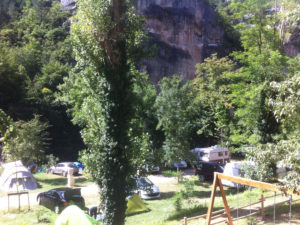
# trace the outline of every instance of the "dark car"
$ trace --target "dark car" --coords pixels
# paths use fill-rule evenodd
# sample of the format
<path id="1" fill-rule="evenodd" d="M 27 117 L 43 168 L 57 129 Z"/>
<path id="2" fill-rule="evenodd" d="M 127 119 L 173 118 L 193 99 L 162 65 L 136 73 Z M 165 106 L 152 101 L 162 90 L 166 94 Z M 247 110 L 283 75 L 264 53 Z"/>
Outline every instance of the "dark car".
<path id="1" fill-rule="evenodd" d="M 81 189 L 79 188 L 71 189 L 73 188 L 55 188 L 55 189 L 48 190 L 50 191 L 40 193 L 37 197 L 37 201 L 39 205 L 42 205 L 52 210 L 56 213 L 60 213 L 66 206 L 71 205 L 76 205 L 83 209 L 85 209 L 85 203 L 84 199 L 81 195 Z"/>
<path id="2" fill-rule="evenodd" d="M 215 172 L 223 173 L 224 169 L 224 168 L 221 164 L 212 162 L 199 161 L 194 164 L 195 168 L 195 175 L 198 175 L 200 181 L 209 180 L 213 180 L 214 175 L 214 171 Z"/>

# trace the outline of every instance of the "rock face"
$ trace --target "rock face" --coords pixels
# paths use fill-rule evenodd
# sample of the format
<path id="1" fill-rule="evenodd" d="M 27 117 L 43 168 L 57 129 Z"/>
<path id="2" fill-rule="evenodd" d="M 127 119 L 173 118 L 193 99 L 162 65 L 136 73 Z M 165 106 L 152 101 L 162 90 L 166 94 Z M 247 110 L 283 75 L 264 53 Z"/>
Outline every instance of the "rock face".
<path id="1" fill-rule="evenodd" d="M 207 57 L 216 52 L 221 56 L 226 55 L 230 52 L 230 46 L 227 45 L 224 32 L 218 21 L 216 14 L 211 6 L 204 0 L 137 0 L 135 4 L 138 11 L 146 17 L 146 22 L 151 42 L 157 46 L 157 53 L 156 57 L 149 59 L 142 59 L 142 63 L 141 70 L 148 73 L 152 82 L 157 83 L 163 76 L 170 76 L 174 74 L 182 75 L 184 79 L 191 79 L 195 77 L 195 64 L 201 62 Z M 64 9 L 73 11 L 76 7 L 73 0 L 61 0 Z"/>
<path id="2" fill-rule="evenodd" d="M 287 36 L 284 41 L 284 48 L 286 55 L 290 56 L 291 57 L 296 57 L 300 52 L 300 28 L 296 28 L 291 35 Z"/>
<path id="3" fill-rule="evenodd" d="M 145 15 L 150 37 L 152 43 L 156 45 L 158 50 L 156 57 L 151 59 L 143 59 L 143 65 L 141 69 L 149 73 L 152 82 L 157 83 L 162 77 L 177 74 L 182 75 L 184 79 L 191 79 L 195 77 L 195 64 L 201 62 L 207 57 L 216 52 L 221 56 L 229 53 L 230 49 L 225 39 L 224 31 L 218 22 L 216 14 L 211 6 L 204 0 L 138 0 L 136 3 L 137 10 L 141 13 Z"/>

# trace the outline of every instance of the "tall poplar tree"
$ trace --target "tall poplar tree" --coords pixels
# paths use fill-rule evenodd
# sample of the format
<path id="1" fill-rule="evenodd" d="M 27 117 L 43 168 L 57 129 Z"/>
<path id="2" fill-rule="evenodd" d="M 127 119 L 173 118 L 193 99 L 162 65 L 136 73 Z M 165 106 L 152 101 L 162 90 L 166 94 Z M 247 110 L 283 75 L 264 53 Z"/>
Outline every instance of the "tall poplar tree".
<path id="1" fill-rule="evenodd" d="M 79 0 L 77 14 L 72 18 L 71 33 L 75 50 L 77 65 L 62 87 L 65 100 L 73 105 L 73 121 L 84 128 L 81 133 L 87 148 L 82 154 L 82 160 L 93 179 L 100 187 L 100 199 L 103 205 L 104 219 L 103 224 L 120 225 L 125 223 L 126 199 L 130 189 L 130 176 L 137 171 L 132 165 L 132 159 L 135 154 L 131 144 L 130 121 L 133 115 L 133 86 L 134 66 L 137 57 L 141 57 L 144 42 L 143 21 L 128 0 Z"/>

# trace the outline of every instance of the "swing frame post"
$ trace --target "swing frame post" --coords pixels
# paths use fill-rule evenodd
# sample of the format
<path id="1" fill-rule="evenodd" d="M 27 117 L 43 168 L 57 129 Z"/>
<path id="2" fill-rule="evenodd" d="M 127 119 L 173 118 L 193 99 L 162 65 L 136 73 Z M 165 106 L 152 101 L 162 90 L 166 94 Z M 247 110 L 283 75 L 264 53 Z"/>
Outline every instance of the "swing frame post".
<path id="1" fill-rule="evenodd" d="M 222 182 L 218 177 L 218 173 L 215 172 L 214 175 L 213 190 L 211 194 L 211 197 L 208 209 L 206 220 L 206 225 L 210 225 L 211 224 L 212 214 L 216 192 L 217 186 L 219 186 L 221 194 L 225 208 L 225 210 L 228 220 L 228 225 L 233 225 L 231 216 L 229 207 L 227 202 L 226 195 L 226 194 L 223 187 Z"/>
<path id="2" fill-rule="evenodd" d="M 225 180 L 248 186 L 253 187 L 264 189 L 276 192 L 281 192 L 292 194 L 300 195 L 300 190 L 296 191 L 294 191 L 286 189 L 282 189 L 279 187 L 275 185 L 268 183 L 252 180 L 239 177 L 230 176 L 215 172 L 214 174 L 213 189 L 212 189 L 210 201 L 206 217 L 206 220 L 205 225 L 211 225 L 213 211 L 215 196 L 216 198 L 216 190 L 219 186 L 225 210 L 225 213 L 228 219 L 227 223 L 229 224 L 227 225 L 233 225 L 229 207 L 227 202 L 226 195 L 226 194 L 223 188 L 222 181 L 223 180 Z M 264 198 L 262 194 L 261 201 L 262 206 L 262 210 L 261 212 L 263 218 L 264 216 Z"/>

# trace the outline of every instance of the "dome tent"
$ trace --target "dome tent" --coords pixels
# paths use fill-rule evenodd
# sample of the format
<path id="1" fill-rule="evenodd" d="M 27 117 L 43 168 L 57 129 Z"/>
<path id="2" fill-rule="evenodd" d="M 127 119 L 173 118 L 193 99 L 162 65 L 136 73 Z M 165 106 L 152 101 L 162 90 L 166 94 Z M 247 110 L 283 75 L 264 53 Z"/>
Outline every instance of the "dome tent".
<path id="1" fill-rule="evenodd" d="M 136 213 L 144 212 L 149 210 L 140 197 L 135 193 L 134 194 L 128 197 L 127 198 L 127 209 L 125 214 L 128 216 Z"/>
<path id="2" fill-rule="evenodd" d="M 78 206 L 74 205 L 70 205 L 62 211 L 62 212 L 57 218 L 55 222 L 55 225 L 62 225 L 66 224 L 71 225 L 97 225 L 98 223 L 97 221 L 92 218 L 88 215 L 83 212 Z"/>
<path id="3" fill-rule="evenodd" d="M 35 179 L 31 173 L 28 169 L 24 167 L 21 161 L 15 161 L 17 162 L 13 162 L 2 164 L 4 170 L 3 171 L 0 177 L 0 189 L 6 192 L 10 192 L 26 190 L 32 190 L 37 189 L 37 183 Z"/>

